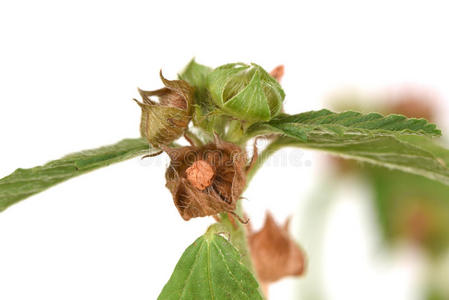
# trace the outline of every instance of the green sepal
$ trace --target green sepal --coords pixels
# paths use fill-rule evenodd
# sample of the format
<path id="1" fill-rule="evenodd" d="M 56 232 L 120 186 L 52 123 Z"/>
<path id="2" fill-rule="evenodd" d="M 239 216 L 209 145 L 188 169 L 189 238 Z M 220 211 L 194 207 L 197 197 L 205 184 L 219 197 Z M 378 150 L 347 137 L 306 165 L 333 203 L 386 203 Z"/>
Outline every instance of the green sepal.
<path id="1" fill-rule="evenodd" d="M 262 68 L 255 64 L 248 65 L 241 63 L 232 63 L 216 68 L 208 77 L 208 88 L 213 101 L 225 113 L 235 118 L 253 123 L 259 121 L 268 121 L 279 113 L 282 108 L 282 103 L 285 97 L 284 93 L 278 82 L 272 77 Z"/>

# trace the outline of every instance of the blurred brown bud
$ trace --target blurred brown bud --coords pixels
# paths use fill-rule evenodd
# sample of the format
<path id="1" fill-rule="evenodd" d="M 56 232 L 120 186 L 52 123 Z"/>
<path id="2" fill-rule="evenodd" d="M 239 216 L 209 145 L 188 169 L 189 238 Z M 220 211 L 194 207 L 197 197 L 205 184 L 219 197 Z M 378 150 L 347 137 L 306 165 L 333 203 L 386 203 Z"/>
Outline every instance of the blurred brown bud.
<path id="1" fill-rule="evenodd" d="M 435 119 L 437 109 L 435 100 L 433 95 L 424 91 L 412 90 L 406 90 L 400 92 L 396 95 L 392 97 L 392 105 L 389 112 L 404 115 L 410 118 L 422 118 L 426 119 L 430 121 L 434 121 Z"/>
<path id="2" fill-rule="evenodd" d="M 176 148 L 170 148 L 163 146 L 163 150 L 170 156 L 171 162 L 166 172 L 167 188 L 171 191 L 175 205 L 183 219 L 188 220 L 195 217 L 211 216 L 223 212 L 228 212 L 233 213 L 236 207 L 236 203 L 244 189 L 246 181 L 246 176 L 245 169 L 247 161 L 246 153 L 238 146 L 234 144 L 222 141 L 216 138 L 215 142 L 201 147 L 196 147 L 192 146 Z"/>
<path id="3" fill-rule="evenodd" d="M 161 145 L 166 145 L 172 142 L 181 136 L 187 127 L 191 117 L 191 113 L 193 89 L 188 83 L 182 80 L 168 80 L 164 78 L 161 71 L 160 76 L 162 81 L 165 86 L 164 88 L 152 91 L 145 91 L 138 89 L 144 103 L 142 103 L 134 99 L 142 109 L 140 129 L 141 135 L 146 138 L 151 145 L 159 149 Z M 151 97 L 157 97 L 160 102 L 155 102 Z"/>
<path id="4" fill-rule="evenodd" d="M 267 212 L 264 226 L 259 232 L 252 232 L 249 226 L 249 233 L 248 237 L 252 260 L 259 279 L 262 285 L 265 285 L 277 281 L 282 278 L 288 276 L 298 276 L 303 274 L 305 270 L 306 259 L 303 251 L 288 234 L 289 220 L 281 227 L 275 221 L 270 213 Z"/>
<path id="5" fill-rule="evenodd" d="M 282 78 L 284 74 L 284 65 L 280 65 L 276 67 L 270 72 L 270 74 L 276 81 L 281 82 Z"/>

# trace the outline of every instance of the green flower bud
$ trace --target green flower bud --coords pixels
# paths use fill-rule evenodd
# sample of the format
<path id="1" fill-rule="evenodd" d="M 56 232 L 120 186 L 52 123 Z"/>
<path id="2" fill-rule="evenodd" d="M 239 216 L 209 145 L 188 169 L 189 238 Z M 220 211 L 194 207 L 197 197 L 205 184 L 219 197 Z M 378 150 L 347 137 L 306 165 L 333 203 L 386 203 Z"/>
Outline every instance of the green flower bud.
<path id="1" fill-rule="evenodd" d="M 192 107 L 193 89 L 188 83 L 182 80 L 168 80 L 164 78 L 161 71 L 160 76 L 162 81 L 165 86 L 164 88 L 152 91 L 145 91 L 138 89 L 144 103 L 135 100 L 142 110 L 140 129 L 141 135 L 146 138 L 153 147 L 160 148 L 160 146 L 169 144 L 181 136 L 187 127 L 192 115 Z M 158 97 L 160 102 L 156 102 L 149 97 Z"/>
<path id="2" fill-rule="evenodd" d="M 285 94 L 278 82 L 261 67 L 255 64 L 248 65 L 240 63 L 222 65 L 208 75 L 208 88 L 215 104 L 224 112 L 236 118 L 252 122 L 261 121 L 267 121 L 277 115 L 281 110 Z"/>

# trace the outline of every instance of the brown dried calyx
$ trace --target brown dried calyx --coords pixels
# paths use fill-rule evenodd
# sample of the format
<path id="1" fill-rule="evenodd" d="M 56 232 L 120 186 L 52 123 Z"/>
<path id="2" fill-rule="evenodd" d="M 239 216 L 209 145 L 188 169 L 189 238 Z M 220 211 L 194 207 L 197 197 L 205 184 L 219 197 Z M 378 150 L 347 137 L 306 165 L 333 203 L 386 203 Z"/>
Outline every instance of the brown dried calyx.
<path id="1" fill-rule="evenodd" d="M 288 232 L 289 224 L 288 220 L 283 226 L 279 226 L 275 221 L 270 213 L 267 211 L 265 223 L 262 229 L 257 232 L 253 232 L 250 226 L 248 226 L 248 240 L 250 248 L 252 261 L 259 280 L 262 286 L 266 288 L 269 284 L 287 276 L 298 276 L 303 274 L 305 270 L 305 256 L 302 250 L 290 236 Z"/>
<path id="2" fill-rule="evenodd" d="M 142 111 L 140 129 L 141 135 L 146 138 L 151 145 L 156 148 L 160 148 L 160 146 L 169 144 L 181 136 L 186 129 L 190 121 L 192 113 L 193 89 L 188 83 L 182 80 L 168 80 L 164 78 L 161 71 L 160 76 L 165 87 L 154 91 L 145 91 L 138 89 L 143 101 L 142 103 L 134 99 L 140 107 Z M 154 101 L 156 97 L 159 101 Z"/>
<path id="3" fill-rule="evenodd" d="M 219 213 L 226 212 L 233 214 L 236 208 L 236 204 L 245 186 L 246 180 L 246 174 L 245 169 L 247 161 L 247 157 L 245 151 L 235 144 L 225 142 L 216 137 L 215 142 L 201 147 L 190 146 L 186 147 L 174 148 L 163 147 L 163 150 L 170 156 L 171 162 L 166 172 L 166 186 L 171 191 L 175 205 L 184 220 L 188 220 L 196 217 L 213 216 Z"/>

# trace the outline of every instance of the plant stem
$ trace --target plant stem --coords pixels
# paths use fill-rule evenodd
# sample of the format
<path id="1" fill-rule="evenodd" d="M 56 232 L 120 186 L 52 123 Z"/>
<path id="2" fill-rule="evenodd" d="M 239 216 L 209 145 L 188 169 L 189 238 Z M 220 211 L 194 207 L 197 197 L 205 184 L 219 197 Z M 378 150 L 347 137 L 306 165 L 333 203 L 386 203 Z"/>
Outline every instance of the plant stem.
<path id="1" fill-rule="evenodd" d="M 215 232 L 224 232 L 229 233 L 229 238 L 234 247 L 236 247 L 241 256 L 241 261 L 254 275 L 257 279 L 257 275 L 254 270 L 251 257 L 245 225 L 235 220 L 231 220 L 232 216 L 230 216 L 226 213 L 222 213 L 220 216 L 221 219 L 219 223 L 212 225 Z M 246 187 L 248 186 L 250 181 L 266 160 L 275 152 L 280 149 L 283 145 L 277 138 L 263 150 L 258 157 L 252 168 L 247 175 L 247 183 Z M 240 199 L 237 203 L 236 213 L 241 216 L 245 216 Z M 263 296 L 263 292 L 260 288 L 260 292 Z"/>
<path id="2" fill-rule="evenodd" d="M 221 221 L 217 226 L 223 231 L 229 232 L 231 237 L 231 242 L 240 252 L 242 256 L 242 262 L 251 270 L 253 270 L 250 253 L 249 247 L 247 242 L 246 229 L 244 225 L 239 222 L 234 221 L 230 220 L 230 217 L 224 212 L 221 216 Z M 246 187 L 248 187 L 249 183 L 253 177 L 267 159 L 275 152 L 281 148 L 284 145 L 277 140 L 275 140 L 266 147 L 258 157 L 255 163 L 252 168 L 247 175 L 247 180 Z M 241 216 L 244 216 L 244 214 L 241 201 L 239 200 L 237 203 L 236 213 Z"/>

